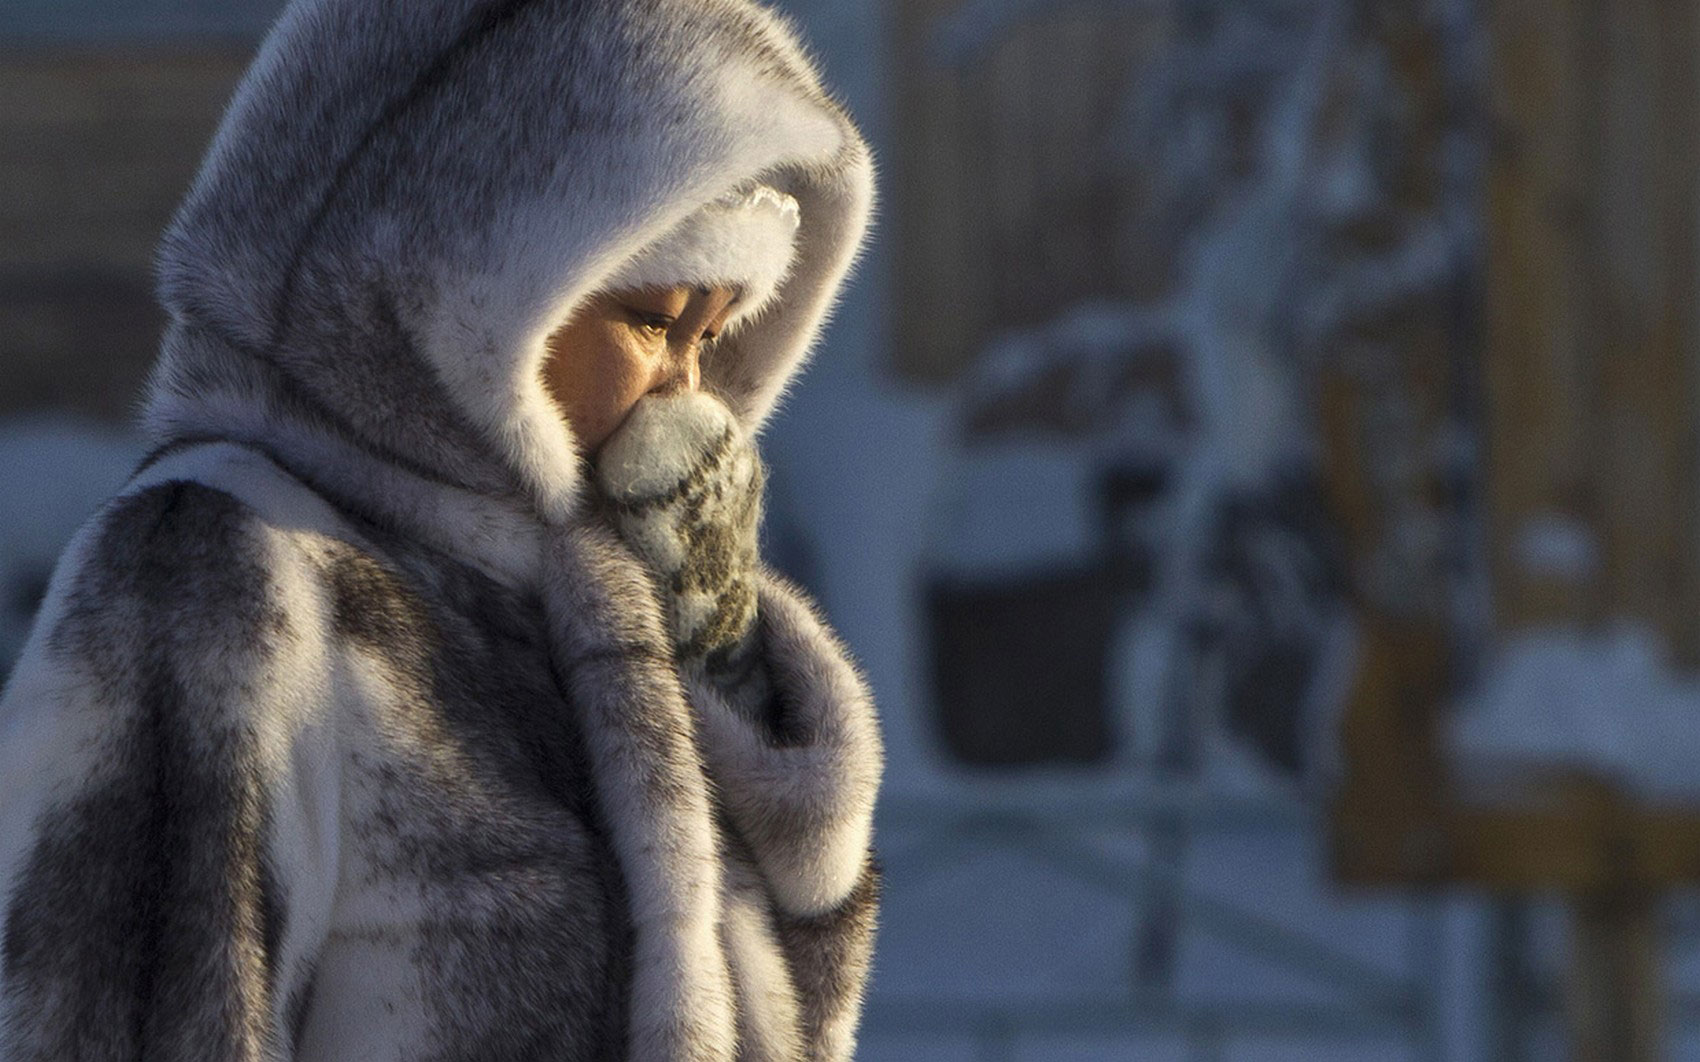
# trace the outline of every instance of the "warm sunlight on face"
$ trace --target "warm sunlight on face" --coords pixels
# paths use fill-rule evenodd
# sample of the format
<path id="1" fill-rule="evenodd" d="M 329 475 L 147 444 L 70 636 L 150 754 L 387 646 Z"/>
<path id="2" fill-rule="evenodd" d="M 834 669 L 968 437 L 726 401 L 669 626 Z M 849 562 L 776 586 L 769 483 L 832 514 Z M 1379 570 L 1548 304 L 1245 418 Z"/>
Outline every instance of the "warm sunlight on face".
<path id="1" fill-rule="evenodd" d="M 739 294 L 734 289 L 678 287 L 670 289 L 648 289 L 600 294 L 587 299 L 571 319 L 550 337 L 543 373 L 545 385 L 564 413 L 586 455 L 594 454 L 625 418 L 637 401 L 646 395 L 696 389 L 700 383 L 699 359 L 723 326 Z"/>

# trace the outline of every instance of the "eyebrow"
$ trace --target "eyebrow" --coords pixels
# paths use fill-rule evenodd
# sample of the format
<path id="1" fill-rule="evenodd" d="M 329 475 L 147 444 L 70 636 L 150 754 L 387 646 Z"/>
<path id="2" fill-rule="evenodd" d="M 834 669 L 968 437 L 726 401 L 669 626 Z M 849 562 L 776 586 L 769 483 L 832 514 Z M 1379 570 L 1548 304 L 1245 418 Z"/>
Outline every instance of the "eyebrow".
<path id="1" fill-rule="evenodd" d="M 698 285 L 694 290 L 697 295 L 706 298 L 711 294 L 713 289 L 707 286 Z M 735 293 L 733 298 L 728 302 L 728 306 L 735 305 L 743 299 L 744 292 L 741 286 Z"/>

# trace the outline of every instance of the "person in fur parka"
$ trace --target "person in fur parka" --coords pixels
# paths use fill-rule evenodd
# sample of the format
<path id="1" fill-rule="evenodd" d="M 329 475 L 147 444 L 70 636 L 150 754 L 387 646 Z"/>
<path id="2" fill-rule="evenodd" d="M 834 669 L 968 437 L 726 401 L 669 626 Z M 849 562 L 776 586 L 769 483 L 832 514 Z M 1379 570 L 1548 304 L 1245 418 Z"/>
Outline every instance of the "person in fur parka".
<path id="1" fill-rule="evenodd" d="M 0 1060 L 842 1059 L 851 1057 L 871 952 L 878 883 L 870 840 L 882 749 L 865 681 L 809 601 L 759 559 L 762 466 L 752 439 L 809 353 L 866 238 L 874 197 L 868 147 L 784 19 L 746 0 L 294 0 L 262 45 L 160 250 L 160 292 L 171 319 L 144 407 L 153 455 L 68 547 L 0 705 Z"/>

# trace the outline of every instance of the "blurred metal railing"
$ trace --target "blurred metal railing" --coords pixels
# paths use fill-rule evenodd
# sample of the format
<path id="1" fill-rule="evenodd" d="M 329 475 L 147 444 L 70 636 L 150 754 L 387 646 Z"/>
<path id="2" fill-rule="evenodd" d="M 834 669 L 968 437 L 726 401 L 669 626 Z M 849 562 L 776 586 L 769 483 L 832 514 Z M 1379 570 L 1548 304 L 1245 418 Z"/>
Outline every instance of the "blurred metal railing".
<path id="1" fill-rule="evenodd" d="M 986 1062 L 1013 1058 L 1021 1039 L 1037 1037 L 1181 1037 L 1196 1062 L 1221 1058 L 1235 1041 L 1270 1037 L 1305 1043 L 1394 1042 L 1405 1046 L 1413 1059 L 1439 1062 L 1445 1050 L 1437 1003 L 1443 943 L 1439 912 L 1424 897 L 1396 905 L 1405 924 L 1404 970 L 1388 970 L 1322 937 L 1215 894 L 1159 860 L 1107 853 L 1096 844 L 1105 837 L 1169 830 L 1192 836 L 1229 833 L 1286 834 L 1300 844 L 1313 840 L 1321 822 L 1318 811 L 1298 798 L 1215 795 L 1193 786 L 1130 784 L 1111 788 L 1015 784 L 938 791 L 926 796 L 896 795 L 882 805 L 879 821 L 882 861 L 910 884 L 989 851 L 1009 850 L 1103 893 L 1139 906 L 1163 903 L 1186 932 L 1205 933 L 1307 985 L 1325 986 L 1335 999 L 1321 1002 L 1281 999 L 1198 1002 L 1182 998 L 1164 965 L 1137 962 L 1137 941 L 1128 940 L 1130 978 L 1125 985 L 1097 992 L 1059 992 L 1007 997 L 883 988 L 876 977 L 867 1011 L 866 1030 L 875 1036 L 914 1035 L 966 1037 Z"/>

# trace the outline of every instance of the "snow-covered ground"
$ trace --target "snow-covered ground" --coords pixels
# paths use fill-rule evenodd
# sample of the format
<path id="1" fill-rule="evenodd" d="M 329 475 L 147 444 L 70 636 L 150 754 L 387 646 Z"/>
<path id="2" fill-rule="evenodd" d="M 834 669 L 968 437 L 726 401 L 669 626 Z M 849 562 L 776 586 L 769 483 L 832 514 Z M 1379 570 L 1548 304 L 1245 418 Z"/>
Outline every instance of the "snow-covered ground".
<path id="1" fill-rule="evenodd" d="M 862 1059 L 1235 1059 L 1486 1060 L 1482 906 L 1460 898 L 1415 900 L 1386 892 L 1347 893 L 1330 884 L 1314 815 L 1299 805 L 1168 791 L 1163 797 L 1130 779 L 1051 773 L 998 781 L 936 778 L 919 799 L 903 793 L 908 779 L 894 777 L 879 828 L 889 885 Z M 1135 973 L 1151 917 L 1160 910 L 1176 937 L 1168 989 Z M 1196 825 L 1179 857 L 1143 827 L 1159 806 Z"/>

